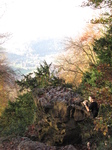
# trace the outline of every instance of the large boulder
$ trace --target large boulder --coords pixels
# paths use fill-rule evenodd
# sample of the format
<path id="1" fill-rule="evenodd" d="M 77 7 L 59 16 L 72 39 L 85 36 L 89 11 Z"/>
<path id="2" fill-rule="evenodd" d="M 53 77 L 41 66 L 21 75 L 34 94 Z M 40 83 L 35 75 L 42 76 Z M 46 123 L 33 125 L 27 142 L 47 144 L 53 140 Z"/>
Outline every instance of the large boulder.
<path id="1" fill-rule="evenodd" d="M 61 146 L 59 147 L 54 146 L 50 146 L 44 143 L 36 141 L 33 141 L 26 137 L 14 136 L 15 137 L 11 136 L 6 136 L 8 137 L 1 137 L 0 140 L 0 150 L 76 150 L 76 148 L 72 145 Z"/>
<path id="2" fill-rule="evenodd" d="M 49 146 L 43 143 L 35 141 L 27 140 L 25 140 L 21 142 L 18 146 L 18 150 L 38 150 L 36 149 L 41 150 L 58 150 L 56 149 L 60 150 L 64 150 L 62 149 L 67 150 L 76 150 L 76 148 L 72 145 L 67 145 L 64 147 L 58 147 L 58 148 L 55 146 Z"/>
<path id="3" fill-rule="evenodd" d="M 40 89 L 34 89 L 33 93 L 35 104 L 37 107 L 35 114 L 35 120 L 33 125 L 29 127 L 28 132 L 27 130 L 26 135 L 34 140 L 39 140 L 37 141 L 43 142 L 49 145 L 59 145 L 74 144 L 81 143 L 81 131 L 80 127 L 77 122 L 84 120 L 87 115 L 86 111 L 83 107 L 82 102 L 83 100 L 79 94 L 75 93 L 72 89 L 59 86 L 61 87 L 51 87 Z"/>

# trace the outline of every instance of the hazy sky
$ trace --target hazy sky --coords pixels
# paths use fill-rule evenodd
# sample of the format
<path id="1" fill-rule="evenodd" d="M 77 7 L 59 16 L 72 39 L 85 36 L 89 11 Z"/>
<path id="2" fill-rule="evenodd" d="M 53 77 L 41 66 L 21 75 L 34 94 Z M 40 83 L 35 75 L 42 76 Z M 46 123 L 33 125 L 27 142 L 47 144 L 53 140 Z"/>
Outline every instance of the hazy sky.
<path id="1" fill-rule="evenodd" d="M 30 42 L 35 41 L 39 39 L 57 38 L 62 39 L 66 37 L 72 37 L 80 33 L 82 28 L 84 27 L 86 22 L 93 16 L 93 12 L 94 11 L 89 8 L 83 8 L 79 7 L 79 6 L 83 0 L 1 0 L 2 3 L 0 11 L 1 11 L 1 15 L 3 15 L 0 19 L 0 33 L 7 32 L 12 34 L 9 40 L 3 45 L 11 51 L 16 51 L 16 49 L 23 49 L 25 50 L 24 46 L 29 44 Z"/>

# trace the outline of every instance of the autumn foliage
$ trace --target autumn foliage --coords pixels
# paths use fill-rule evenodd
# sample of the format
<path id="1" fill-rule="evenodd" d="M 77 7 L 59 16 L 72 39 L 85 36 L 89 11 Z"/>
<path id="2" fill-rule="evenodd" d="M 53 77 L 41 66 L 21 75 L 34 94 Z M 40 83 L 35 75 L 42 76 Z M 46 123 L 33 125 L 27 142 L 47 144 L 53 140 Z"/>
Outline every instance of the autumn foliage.
<path id="1" fill-rule="evenodd" d="M 32 73 L 25 75 L 23 80 L 16 82 L 20 87 L 20 92 L 17 98 L 13 101 L 6 102 L 10 99 L 10 90 L 14 85 L 14 73 L 11 68 L 7 65 L 6 61 L 1 56 L 0 61 L 0 113 L 3 112 L 0 118 L 0 132 L 2 135 L 11 134 L 23 135 L 28 128 L 33 135 L 35 129 L 40 131 L 40 128 L 37 129 L 34 123 L 35 115 L 38 111 L 40 116 L 44 114 L 41 114 L 42 110 L 37 108 L 34 100 L 33 89 L 38 88 L 44 88 L 52 86 L 54 87 L 62 85 L 66 86 L 70 86 L 84 98 L 82 99 L 88 99 L 88 95 L 94 95 L 95 99 L 99 106 L 99 112 L 98 117 L 94 119 L 88 118 L 84 120 L 84 122 L 79 123 L 81 127 L 82 136 L 86 144 L 89 140 L 95 143 L 101 149 L 111 149 L 112 141 L 112 34 L 111 15 L 107 23 L 109 28 L 105 28 L 105 32 L 103 33 L 99 29 L 100 25 L 98 25 L 102 20 L 100 19 L 95 23 L 88 26 L 81 36 L 77 40 L 71 39 L 67 39 L 64 54 L 58 57 L 56 66 L 56 72 L 58 69 L 58 76 L 55 71 L 53 73 L 50 69 L 51 64 L 49 65 L 44 61 L 44 65 L 40 65 L 40 68 L 37 68 L 37 72 L 34 72 L 34 78 Z M 92 7 L 94 3 L 95 8 L 107 3 L 108 7 L 112 4 L 111 0 L 107 1 L 103 0 L 89 0 L 87 5 L 92 5 Z M 44 130 L 42 134 L 47 133 Z M 25 91 L 25 93 L 21 93 L 21 91 Z M 42 96 L 40 91 L 39 95 Z M 50 119 L 52 119 L 48 113 Z M 4 130 L 4 126 L 6 127 Z"/>
<path id="2" fill-rule="evenodd" d="M 13 70 L 7 65 L 6 58 L 2 57 L 4 56 L 2 52 L 1 56 L 0 63 L 0 107 L 1 105 L 0 109 L 0 113 L 3 111 L 7 104 L 8 100 L 9 99 L 13 97 L 12 95 L 11 97 L 11 93 L 15 94 L 12 92 L 12 88 L 13 90 L 15 86 L 15 74 Z"/>
<path id="3" fill-rule="evenodd" d="M 96 54 L 93 50 L 93 46 L 92 46 L 94 42 L 94 39 L 99 39 L 103 33 L 99 30 L 99 26 L 97 24 L 96 26 L 91 24 L 90 24 L 80 37 L 76 40 L 71 39 L 67 39 L 67 40 L 65 43 L 65 52 L 64 54 L 59 56 L 57 60 L 56 60 L 58 64 L 57 66 L 61 71 L 59 74 L 62 79 L 63 77 L 65 81 L 71 83 L 76 87 L 81 83 L 82 79 L 83 76 L 85 71 L 87 71 L 89 67 L 96 64 Z"/>

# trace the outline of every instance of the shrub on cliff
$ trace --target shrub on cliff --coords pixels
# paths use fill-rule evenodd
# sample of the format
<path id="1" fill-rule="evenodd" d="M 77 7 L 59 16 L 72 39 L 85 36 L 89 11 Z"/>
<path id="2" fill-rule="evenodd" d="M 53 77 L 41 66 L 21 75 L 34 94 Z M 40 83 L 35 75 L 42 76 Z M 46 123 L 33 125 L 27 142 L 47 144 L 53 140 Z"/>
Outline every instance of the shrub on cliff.
<path id="1" fill-rule="evenodd" d="M 33 122 L 34 112 L 35 107 L 34 102 L 30 93 L 26 93 L 28 94 L 24 94 L 19 96 L 18 97 L 15 102 L 13 102 L 9 101 L 8 104 L 7 108 L 5 108 L 4 112 L 3 112 L 1 117 L 0 118 L 0 133 L 1 137 L 3 135 L 24 135 L 24 133 L 27 127 L 28 126 Z"/>

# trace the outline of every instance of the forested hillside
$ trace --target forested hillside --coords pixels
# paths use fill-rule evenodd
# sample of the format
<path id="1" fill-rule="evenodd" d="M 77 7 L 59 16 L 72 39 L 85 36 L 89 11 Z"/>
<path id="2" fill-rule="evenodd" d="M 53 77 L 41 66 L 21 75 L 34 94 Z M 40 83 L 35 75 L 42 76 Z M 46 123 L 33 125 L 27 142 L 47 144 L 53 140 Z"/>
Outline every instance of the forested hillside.
<path id="1" fill-rule="evenodd" d="M 112 16 L 111 12 L 112 4 L 112 0 L 90 0 L 86 3 L 83 3 L 83 7 L 91 7 L 94 9 L 99 9 L 107 8 L 108 12 L 105 11 L 99 18 L 91 19 L 91 23 L 78 39 L 68 39 L 66 43 L 65 55 L 62 55 L 57 58 L 57 65 L 49 64 L 45 61 L 37 68 L 37 70 L 24 76 L 23 80 L 14 80 L 14 73 L 1 57 L 0 64 L 0 127 L 0 146 L 4 149 L 17 149 L 18 145 L 20 150 L 24 145 L 24 141 L 22 147 L 21 145 L 22 137 L 26 137 L 33 141 L 44 143 L 48 146 L 57 146 L 50 149 L 62 148 L 64 146 L 72 144 L 77 150 L 108 150 L 112 149 Z M 90 95 L 94 95 L 95 99 L 99 107 L 99 112 L 97 118 L 92 118 L 89 111 L 87 112 L 82 102 L 87 99 L 87 102 Z M 8 88 L 12 89 L 16 85 L 18 93 L 12 101 Z M 43 149 L 46 147 L 43 144 Z"/>

